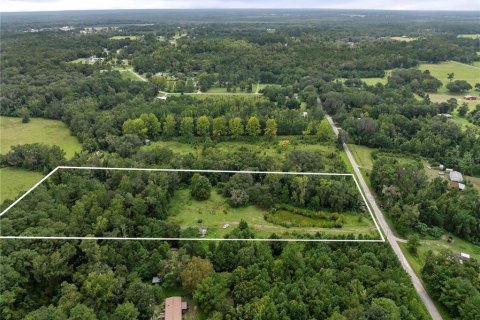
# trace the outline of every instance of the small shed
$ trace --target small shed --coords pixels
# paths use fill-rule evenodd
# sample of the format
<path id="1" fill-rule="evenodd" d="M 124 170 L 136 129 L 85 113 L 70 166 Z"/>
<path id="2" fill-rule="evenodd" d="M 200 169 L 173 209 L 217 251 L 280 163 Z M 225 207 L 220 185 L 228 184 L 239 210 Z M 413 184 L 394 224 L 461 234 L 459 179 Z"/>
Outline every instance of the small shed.
<path id="1" fill-rule="evenodd" d="M 207 230 L 208 228 L 204 226 L 200 227 L 198 229 L 198 235 L 202 236 L 200 237 L 205 237 L 207 233 Z"/>
<path id="2" fill-rule="evenodd" d="M 461 173 L 457 171 L 451 171 L 449 174 L 450 181 L 457 182 L 463 182 L 463 177 Z"/>
<path id="3" fill-rule="evenodd" d="M 158 277 L 153 277 L 152 280 L 152 284 L 159 284 L 161 283 L 161 279 Z"/>
<path id="4" fill-rule="evenodd" d="M 477 100 L 477 97 L 475 97 L 477 96 L 467 95 L 462 98 L 465 100 L 470 100 L 474 101 L 472 100 Z"/>

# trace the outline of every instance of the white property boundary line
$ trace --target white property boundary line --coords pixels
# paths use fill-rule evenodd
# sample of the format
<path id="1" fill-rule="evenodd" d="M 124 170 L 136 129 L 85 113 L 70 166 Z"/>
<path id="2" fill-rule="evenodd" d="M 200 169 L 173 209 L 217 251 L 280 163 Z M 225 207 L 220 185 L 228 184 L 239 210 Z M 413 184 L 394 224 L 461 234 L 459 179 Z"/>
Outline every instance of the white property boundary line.
<path id="1" fill-rule="evenodd" d="M 67 166 L 58 166 L 38 182 L 31 188 L 0 213 L 0 217 L 6 213 L 53 174 L 60 169 L 81 170 L 125 171 L 141 171 L 164 172 L 183 172 L 206 173 L 239 173 L 262 174 L 294 175 L 329 176 L 348 176 L 352 177 L 373 221 L 381 238 L 382 239 L 362 239 L 358 240 L 352 239 L 263 239 L 240 239 L 218 238 L 153 238 L 131 237 L 87 237 L 65 236 L 0 236 L 0 239 L 18 239 L 41 240 L 124 240 L 159 241 L 176 240 L 199 241 L 266 241 L 271 242 L 275 241 L 290 242 L 386 242 L 383 234 L 364 195 L 354 174 L 348 173 L 333 173 L 311 172 L 291 172 L 269 171 L 246 171 L 224 170 L 177 169 L 149 168 L 127 168 L 105 167 L 89 167 Z"/>

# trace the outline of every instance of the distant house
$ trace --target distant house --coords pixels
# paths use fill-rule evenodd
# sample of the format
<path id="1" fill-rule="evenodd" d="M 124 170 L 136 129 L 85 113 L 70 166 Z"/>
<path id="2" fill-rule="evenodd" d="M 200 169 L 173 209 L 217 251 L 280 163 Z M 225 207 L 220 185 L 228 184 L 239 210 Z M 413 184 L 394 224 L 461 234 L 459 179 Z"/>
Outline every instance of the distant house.
<path id="1" fill-rule="evenodd" d="M 469 95 L 467 95 L 462 98 L 465 100 L 477 100 L 477 97 L 475 96 Z"/>
<path id="2" fill-rule="evenodd" d="M 167 96 L 158 96 L 157 99 L 162 100 L 167 100 Z"/>
<path id="3" fill-rule="evenodd" d="M 200 237 L 205 237 L 207 233 L 207 227 L 199 227 L 198 230 L 198 235 L 202 236 Z"/>
<path id="4" fill-rule="evenodd" d="M 457 182 L 458 181 L 451 181 L 449 185 L 450 185 L 450 187 L 459 189 L 463 191 L 465 188 L 465 184 Z"/>
<path id="5" fill-rule="evenodd" d="M 158 277 L 153 277 L 152 280 L 152 284 L 159 284 L 161 283 L 161 279 Z"/>
<path id="6" fill-rule="evenodd" d="M 462 263 L 465 261 L 469 260 L 471 258 L 469 254 L 465 253 L 461 252 L 463 253 L 458 254 L 457 256 L 461 264 Z"/>
<path id="7" fill-rule="evenodd" d="M 188 305 L 187 303 L 182 301 L 182 297 L 178 296 L 173 296 L 175 297 L 170 297 L 166 299 L 165 300 L 165 313 L 164 311 L 165 320 L 182 320 L 183 318 L 183 313 L 188 310 Z"/>
<path id="8" fill-rule="evenodd" d="M 457 171 L 451 171 L 449 174 L 450 181 L 454 182 L 458 182 L 459 183 L 463 182 L 463 177 L 461 173 Z"/>
<path id="9" fill-rule="evenodd" d="M 447 113 L 442 113 L 444 114 L 437 114 L 437 116 L 441 116 L 444 117 L 448 119 L 452 118 L 452 115 Z"/>

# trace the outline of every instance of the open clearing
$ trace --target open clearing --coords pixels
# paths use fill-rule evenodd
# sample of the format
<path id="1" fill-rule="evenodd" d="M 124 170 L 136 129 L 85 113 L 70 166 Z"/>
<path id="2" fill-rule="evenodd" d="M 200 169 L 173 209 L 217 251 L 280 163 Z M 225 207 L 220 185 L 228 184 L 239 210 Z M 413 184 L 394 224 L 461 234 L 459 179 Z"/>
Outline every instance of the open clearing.
<path id="1" fill-rule="evenodd" d="M 141 36 L 129 35 L 125 36 L 115 36 L 108 38 L 111 40 L 123 40 L 127 39 L 132 40 L 137 40 L 141 39 Z"/>
<path id="2" fill-rule="evenodd" d="M 415 37 L 398 36 L 394 36 L 392 37 L 388 37 L 389 39 L 397 41 L 410 42 L 417 40 L 419 39 Z"/>
<path id="3" fill-rule="evenodd" d="M 476 39 L 480 39 L 480 34 L 460 34 L 456 37 L 461 38 Z"/>
<path id="4" fill-rule="evenodd" d="M 283 239 L 289 241 L 300 239 L 308 241 L 384 241 L 363 197 L 364 204 L 350 212 L 341 212 L 315 211 L 297 208 L 290 206 L 284 206 L 274 211 L 261 209 L 253 205 L 242 207 L 232 207 L 226 198 L 221 195 L 214 189 L 207 200 L 197 201 L 192 199 L 189 188 L 181 187 L 175 193 L 168 207 L 167 221 L 179 225 L 182 230 L 192 228 L 207 227 L 208 232 L 205 239 L 217 240 L 222 238 L 243 220 L 248 223 L 254 235 L 251 240 L 266 240 L 273 233 L 283 235 Z M 181 171 L 185 173 L 198 172 L 198 170 L 135 168 L 74 167 L 58 167 L 39 181 L 34 189 L 29 191 L 6 208 L 0 215 L 7 213 L 10 209 L 14 209 L 22 199 L 35 193 L 37 187 L 49 179 L 52 174 L 59 174 L 63 170 L 74 170 L 81 174 L 86 170 L 112 171 L 176 172 Z M 303 175 L 307 179 L 348 179 L 358 188 L 353 175 L 347 174 L 331 174 L 301 173 L 289 172 L 283 173 L 275 172 L 232 171 L 204 170 L 202 174 L 256 174 L 263 175 L 268 174 L 292 176 Z M 130 233 L 129 237 L 108 237 L 108 239 L 117 239 L 121 240 L 132 239 L 142 240 L 149 239 L 161 239 L 153 237 L 143 238 Z M 200 235 L 181 238 L 160 238 L 165 240 L 170 239 L 190 240 L 203 239 Z M 86 238 L 88 235 L 74 234 L 67 237 L 73 239 Z M 28 233 L 17 237 L 37 237 Z M 274 203 L 282 204 L 278 199 L 273 199 Z M 266 212 L 273 218 L 273 220 L 267 219 Z M 58 236 L 50 235 L 54 238 L 66 238 L 63 236 Z M 12 235 L 5 235 L 2 237 L 16 237 Z M 319 183 L 319 180 L 313 180 L 312 183 Z M 313 236 L 313 238 L 305 238 L 305 236 Z M 359 200 L 361 193 L 359 189 Z M 362 238 L 366 236 L 368 240 Z M 274 206 L 270 208 L 278 208 Z"/>
<path id="5" fill-rule="evenodd" d="M 450 61 L 437 64 L 420 64 L 418 68 L 423 71 L 425 70 L 429 70 L 432 76 L 440 80 L 444 85 L 439 91 L 447 94 L 447 90 L 445 86 L 449 81 L 448 78 L 448 73 L 454 73 L 454 80 L 464 80 L 470 83 L 473 87 L 476 83 L 480 81 L 480 68 L 474 66 L 461 63 L 454 61 Z M 471 90 L 475 93 L 473 89 Z"/>
<path id="6" fill-rule="evenodd" d="M 465 64 L 453 61 L 437 64 L 421 64 L 419 67 L 420 71 L 429 70 L 432 75 L 433 76 L 442 81 L 443 85 L 438 91 L 437 93 L 429 93 L 429 96 L 432 102 L 444 102 L 452 98 L 456 98 L 459 105 L 463 104 L 465 102 L 468 106 L 470 111 L 475 109 L 476 105 L 480 103 L 480 100 L 472 101 L 463 100 L 463 96 L 468 95 L 473 95 L 478 97 L 478 91 L 475 91 L 474 87 L 476 83 L 480 82 L 480 67 Z M 464 80 L 470 83 L 473 88 L 467 92 L 459 94 L 454 94 L 447 91 L 446 84 L 449 82 L 448 77 L 448 73 L 454 73 L 454 80 Z M 466 120 L 466 118 L 459 117 L 457 111 L 455 111 L 452 120 L 464 127 L 473 125 Z"/>
<path id="7" fill-rule="evenodd" d="M 0 204 L 9 199 L 13 200 L 22 192 L 24 192 L 31 188 L 32 186 L 43 178 L 42 174 L 38 172 L 15 168 L 9 167 L 5 168 L 0 168 Z"/>
<path id="8" fill-rule="evenodd" d="M 352 233 L 356 235 L 361 234 L 369 234 L 374 237 L 379 235 L 370 217 L 364 216 L 360 221 L 358 215 L 348 214 L 343 214 L 345 221 L 343 228 L 297 227 L 292 227 L 288 228 L 266 221 L 264 216 L 267 211 L 252 205 L 245 207 L 237 208 L 233 208 L 228 204 L 227 199 L 213 190 L 209 199 L 204 201 L 197 201 L 191 198 L 189 189 L 182 189 L 177 191 L 171 202 L 171 208 L 170 215 L 167 221 L 175 222 L 184 228 L 191 227 L 197 228 L 203 226 L 208 227 L 207 238 L 220 238 L 224 236 L 228 233 L 243 220 L 247 222 L 249 226 L 255 233 L 258 238 L 267 238 L 271 233 L 275 233 L 279 235 L 289 232 L 295 232 L 311 234 L 318 232 L 334 235 L 347 234 Z M 313 221 L 300 215 L 295 215 L 298 223 L 299 220 L 307 225 Z M 227 224 L 230 226 L 226 228 L 222 227 Z"/>
<path id="9" fill-rule="evenodd" d="M 66 153 L 66 157 L 69 159 L 77 152 L 81 151 L 82 147 L 77 138 L 71 135 L 67 126 L 62 121 L 37 118 L 32 118 L 29 123 L 23 124 L 21 118 L 8 117 L 0 116 L 0 129 L 1 133 L 0 142 L 0 154 L 6 154 L 10 150 L 11 146 L 36 143 L 43 143 L 49 145 L 56 145 L 63 149 Z"/>

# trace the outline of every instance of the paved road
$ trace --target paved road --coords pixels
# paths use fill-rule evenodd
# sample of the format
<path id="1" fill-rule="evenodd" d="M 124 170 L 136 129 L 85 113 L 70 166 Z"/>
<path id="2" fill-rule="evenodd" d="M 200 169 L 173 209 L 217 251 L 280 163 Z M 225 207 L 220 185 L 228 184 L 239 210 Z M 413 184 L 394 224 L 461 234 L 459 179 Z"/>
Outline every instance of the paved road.
<path id="1" fill-rule="evenodd" d="M 441 316 L 433 302 L 424 288 L 419 278 L 415 273 L 406 259 L 397 242 L 397 239 L 387 223 L 383 214 L 376 203 L 375 199 L 367 185 L 352 154 L 349 149 L 347 144 L 343 143 L 343 147 L 352 166 L 363 191 L 380 225 L 383 230 L 387 240 L 400 261 L 403 268 L 409 275 L 418 294 L 424 303 L 433 320 L 442 320 Z M 326 115 L 327 119 L 336 135 L 338 135 L 339 131 L 330 116 Z"/>

